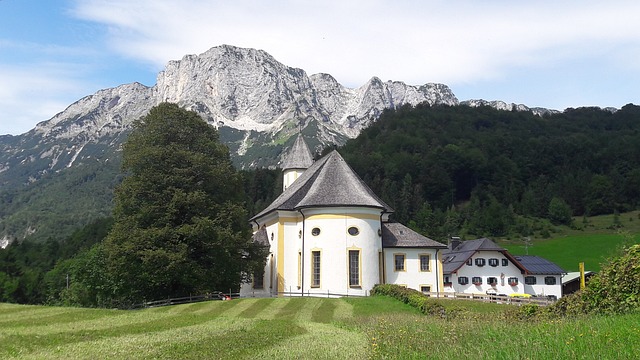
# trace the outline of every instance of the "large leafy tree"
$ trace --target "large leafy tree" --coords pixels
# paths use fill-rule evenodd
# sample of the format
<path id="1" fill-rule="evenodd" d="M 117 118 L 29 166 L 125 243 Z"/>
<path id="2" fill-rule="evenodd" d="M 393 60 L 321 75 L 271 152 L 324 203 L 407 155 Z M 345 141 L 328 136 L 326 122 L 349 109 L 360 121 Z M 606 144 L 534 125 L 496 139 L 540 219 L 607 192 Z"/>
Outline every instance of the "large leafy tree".
<path id="1" fill-rule="evenodd" d="M 123 148 L 122 168 L 126 176 L 115 192 L 114 225 L 105 242 L 108 269 L 115 284 L 114 297 L 123 305 L 149 300 L 237 288 L 246 276 L 262 266 L 265 256 L 262 250 L 253 243 L 243 203 L 244 197 L 242 181 L 231 164 L 227 147 L 220 143 L 218 133 L 194 112 L 187 111 L 174 104 L 164 103 L 152 108 L 148 115 L 135 123 L 134 128 Z"/>

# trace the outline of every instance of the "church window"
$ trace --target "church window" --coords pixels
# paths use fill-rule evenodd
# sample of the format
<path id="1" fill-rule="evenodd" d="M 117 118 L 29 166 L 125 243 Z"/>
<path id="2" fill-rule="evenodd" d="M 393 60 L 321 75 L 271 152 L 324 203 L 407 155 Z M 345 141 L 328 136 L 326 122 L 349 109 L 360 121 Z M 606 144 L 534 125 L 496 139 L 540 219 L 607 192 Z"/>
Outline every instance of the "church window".
<path id="1" fill-rule="evenodd" d="M 311 234 L 314 236 L 318 236 L 320 233 L 320 229 L 318 227 L 314 227 L 311 231 Z"/>
<path id="2" fill-rule="evenodd" d="M 321 252 L 319 251 L 312 251 L 312 274 L 311 287 L 320 287 L 320 281 L 321 267 L 320 269 Z"/>
<path id="3" fill-rule="evenodd" d="M 426 254 L 421 254 L 419 255 L 420 263 L 420 271 L 423 272 L 429 272 L 430 270 L 429 263 L 430 265 L 430 255 Z"/>
<path id="4" fill-rule="evenodd" d="M 349 235 L 355 236 L 359 234 L 359 229 L 357 227 L 353 226 L 351 227 L 349 227 L 348 230 Z"/>
<path id="5" fill-rule="evenodd" d="M 405 254 L 394 254 L 394 259 L 395 271 L 397 272 L 401 271 L 405 271 Z"/>
<path id="6" fill-rule="evenodd" d="M 349 260 L 349 287 L 360 287 L 360 250 L 348 250 Z"/>
<path id="7" fill-rule="evenodd" d="M 431 286 L 425 285 L 421 285 L 420 287 L 420 291 L 425 294 L 429 294 L 431 291 Z"/>

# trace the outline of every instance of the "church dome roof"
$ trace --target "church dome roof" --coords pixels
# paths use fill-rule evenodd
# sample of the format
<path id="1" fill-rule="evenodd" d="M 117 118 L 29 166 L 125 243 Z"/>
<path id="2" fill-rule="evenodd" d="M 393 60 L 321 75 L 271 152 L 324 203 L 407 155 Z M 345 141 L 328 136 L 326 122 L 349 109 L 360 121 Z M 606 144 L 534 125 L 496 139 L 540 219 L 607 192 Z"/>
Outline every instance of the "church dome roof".
<path id="1" fill-rule="evenodd" d="M 385 212 L 392 212 L 392 208 L 383 201 L 368 187 L 345 161 L 338 152 L 334 150 L 310 166 L 299 178 L 265 209 L 253 217 L 251 220 L 259 218 L 275 210 L 295 210 L 314 207 L 344 207 L 348 206 L 378 208 Z"/>

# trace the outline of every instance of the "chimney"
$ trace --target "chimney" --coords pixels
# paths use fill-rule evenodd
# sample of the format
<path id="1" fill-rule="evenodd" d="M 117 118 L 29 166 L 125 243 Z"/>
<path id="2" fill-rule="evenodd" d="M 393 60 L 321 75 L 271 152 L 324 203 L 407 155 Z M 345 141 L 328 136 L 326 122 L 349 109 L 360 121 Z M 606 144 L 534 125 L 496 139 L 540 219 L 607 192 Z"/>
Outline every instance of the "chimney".
<path id="1" fill-rule="evenodd" d="M 461 243 L 462 242 L 460 237 L 458 236 L 453 236 L 450 238 L 449 245 L 449 246 L 451 250 L 455 250 Z"/>

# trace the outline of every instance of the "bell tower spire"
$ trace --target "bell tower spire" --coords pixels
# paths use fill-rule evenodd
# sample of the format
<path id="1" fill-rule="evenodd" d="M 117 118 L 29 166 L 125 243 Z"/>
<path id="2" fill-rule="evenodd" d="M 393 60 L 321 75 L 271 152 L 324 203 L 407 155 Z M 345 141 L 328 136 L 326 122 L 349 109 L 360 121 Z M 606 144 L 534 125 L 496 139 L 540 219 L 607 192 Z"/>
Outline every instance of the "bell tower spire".
<path id="1" fill-rule="evenodd" d="M 289 151 L 285 156 L 281 167 L 283 171 L 283 192 L 308 168 L 313 164 L 313 158 L 309 149 L 301 134 L 299 133 L 293 145 Z"/>

